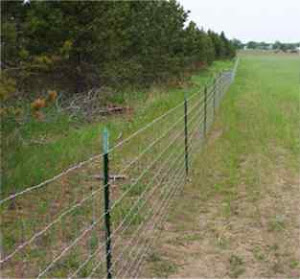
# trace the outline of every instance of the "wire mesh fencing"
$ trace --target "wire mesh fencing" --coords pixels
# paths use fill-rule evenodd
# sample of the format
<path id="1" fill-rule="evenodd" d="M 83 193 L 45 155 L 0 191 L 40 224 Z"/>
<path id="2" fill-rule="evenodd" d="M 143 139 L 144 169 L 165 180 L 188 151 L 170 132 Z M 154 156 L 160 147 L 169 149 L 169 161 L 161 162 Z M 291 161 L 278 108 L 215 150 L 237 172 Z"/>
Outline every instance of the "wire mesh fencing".
<path id="1" fill-rule="evenodd" d="M 221 101 L 229 86 L 233 82 L 238 61 L 232 70 L 220 73 L 215 79 L 202 90 L 184 97 L 182 102 L 114 146 L 109 147 L 109 130 L 104 133 L 102 153 L 76 165 L 53 178 L 9 196 L 1 200 L 1 248 L 1 269 L 3 277 L 34 277 L 38 278 L 53 277 L 84 278 L 101 277 L 138 277 L 144 261 L 159 235 L 171 203 L 182 188 L 193 165 L 193 160 L 203 145 Z"/>

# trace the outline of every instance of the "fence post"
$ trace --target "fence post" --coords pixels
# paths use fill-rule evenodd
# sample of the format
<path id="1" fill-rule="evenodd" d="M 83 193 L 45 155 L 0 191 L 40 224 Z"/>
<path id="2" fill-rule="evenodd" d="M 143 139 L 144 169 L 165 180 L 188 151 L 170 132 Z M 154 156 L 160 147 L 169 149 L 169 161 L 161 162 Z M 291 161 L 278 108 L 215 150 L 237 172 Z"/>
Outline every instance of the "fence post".
<path id="1" fill-rule="evenodd" d="M 220 105 L 222 97 L 222 84 L 221 83 L 222 73 L 219 73 L 219 80 L 218 84 L 219 96 L 219 105 Z"/>
<path id="2" fill-rule="evenodd" d="M 107 129 L 108 128 L 105 128 L 103 134 L 103 166 L 104 188 L 104 207 L 105 213 L 104 217 L 106 233 L 106 262 L 107 274 L 107 278 L 110 279 L 112 278 L 111 269 L 111 241 L 110 220 L 110 195 L 109 174 L 109 133 Z"/>
<path id="3" fill-rule="evenodd" d="M 216 106 L 216 82 L 217 78 L 215 76 L 214 81 L 214 88 L 213 95 L 214 93 L 213 98 L 213 114 L 215 118 Z"/>
<path id="4" fill-rule="evenodd" d="M 203 122 L 204 126 L 204 137 L 206 136 L 207 122 L 207 85 L 205 85 L 204 92 L 204 124 Z"/>
<path id="5" fill-rule="evenodd" d="M 217 108 L 219 108 L 220 102 L 219 86 L 219 84 L 220 72 L 219 74 L 218 72 L 216 79 L 216 87 L 217 101 Z"/>
<path id="6" fill-rule="evenodd" d="M 188 127 L 188 113 L 187 100 L 186 91 L 184 94 L 184 126 L 185 144 L 185 165 L 186 177 L 188 174 L 189 169 L 188 160 Z"/>

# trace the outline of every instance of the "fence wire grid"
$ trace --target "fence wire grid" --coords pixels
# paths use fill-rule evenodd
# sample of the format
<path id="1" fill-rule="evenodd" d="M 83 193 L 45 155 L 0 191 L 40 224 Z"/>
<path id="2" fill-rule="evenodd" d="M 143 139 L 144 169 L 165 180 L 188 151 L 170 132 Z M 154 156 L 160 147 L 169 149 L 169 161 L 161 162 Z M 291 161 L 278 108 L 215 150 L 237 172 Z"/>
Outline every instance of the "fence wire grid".
<path id="1" fill-rule="evenodd" d="M 194 159 L 204 144 L 206 135 L 209 130 L 222 99 L 234 79 L 238 63 L 238 59 L 232 69 L 221 73 L 200 91 L 185 97 L 181 103 L 111 148 L 108 147 L 109 136 L 105 136 L 106 144 L 104 152 L 76 165 L 52 178 L 1 200 L 1 269 L 2 277 L 25 278 L 35 278 L 66 277 L 70 278 L 117 277 L 139 277 L 143 269 L 143 264 L 154 246 L 163 225 L 172 201 L 185 184 L 188 172 L 192 168 Z"/>

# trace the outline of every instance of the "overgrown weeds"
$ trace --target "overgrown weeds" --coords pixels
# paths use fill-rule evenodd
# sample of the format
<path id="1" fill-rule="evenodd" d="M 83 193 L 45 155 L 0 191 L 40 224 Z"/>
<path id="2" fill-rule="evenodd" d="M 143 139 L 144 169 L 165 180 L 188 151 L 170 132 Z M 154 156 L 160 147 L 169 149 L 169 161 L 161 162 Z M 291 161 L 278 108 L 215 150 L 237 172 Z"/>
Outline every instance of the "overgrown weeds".
<path id="1" fill-rule="evenodd" d="M 18 118 L 14 113 L 10 113 L 8 117 L 2 117 L 2 154 L 3 160 L 2 195 L 12 193 L 31 185 L 36 184 L 56 174 L 71 165 L 87 158 L 94 154 L 101 153 L 101 134 L 103 127 L 107 126 L 110 131 L 112 144 L 121 137 L 123 138 L 182 101 L 184 91 L 191 93 L 197 91 L 217 72 L 230 67 L 231 61 L 217 61 L 210 67 L 192 76 L 188 87 L 168 88 L 155 87 L 144 92 L 140 91 L 125 91 L 117 95 L 119 99 L 111 100 L 126 106 L 130 105 L 133 110 L 128 111 L 120 115 L 116 114 L 102 116 L 93 122 L 87 123 L 81 113 L 72 116 L 60 109 L 59 104 L 43 108 L 44 120 L 39 120 L 31 116 L 30 104 L 21 105 L 22 117 Z"/>

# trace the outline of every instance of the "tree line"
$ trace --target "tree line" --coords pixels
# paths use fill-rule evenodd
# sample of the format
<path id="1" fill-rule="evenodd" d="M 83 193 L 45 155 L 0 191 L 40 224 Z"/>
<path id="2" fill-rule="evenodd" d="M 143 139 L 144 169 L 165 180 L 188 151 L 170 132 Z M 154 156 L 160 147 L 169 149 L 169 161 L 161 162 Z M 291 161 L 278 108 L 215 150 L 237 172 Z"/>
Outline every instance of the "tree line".
<path id="1" fill-rule="evenodd" d="M 210 30 L 206 32 L 193 22 L 186 24 L 189 12 L 185 10 L 176 0 L 162 1 L 33 1 L 29 4 L 12 1 L 1 1 L 2 30 L 1 35 L 2 58 L 1 95 L 5 96 L 13 88 L 25 91 L 40 90 L 50 86 L 56 89 L 64 89 L 71 92 L 80 92 L 99 85 L 105 85 L 116 87 L 126 84 L 148 85 L 154 82 L 167 80 L 171 78 L 180 78 L 185 68 L 209 65 L 215 60 L 235 57 L 235 49 L 231 41 L 227 39 L 224 33 L 219 34 Z"/>
<path id="2" fill-rule="evenodd" d="M 290 51 L 290 52 L 297 51 L 297 50 L 300 46 L 300 42 L 294 43 L 286 43 L 278 41 L 276 41 L 273 43 L 262 42 L 250 41 L 246 43 L 242 43 L 240 40 L 234 39 L 233 38 L 232 43 L 236 49 L 243 49 L 243 48 L 259 50 L 271 50 L 287 52 Z"/>

